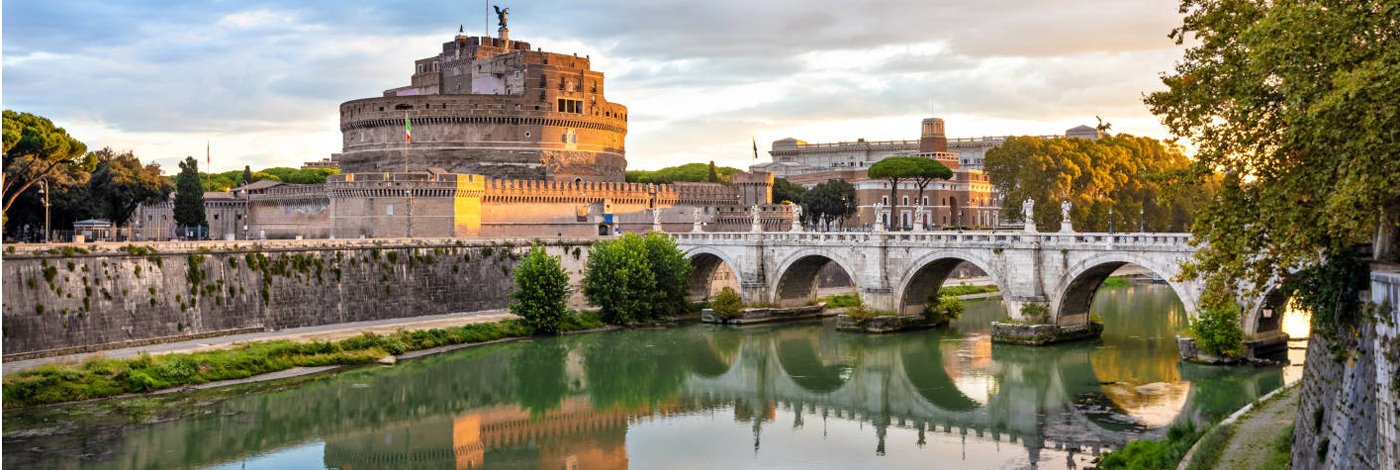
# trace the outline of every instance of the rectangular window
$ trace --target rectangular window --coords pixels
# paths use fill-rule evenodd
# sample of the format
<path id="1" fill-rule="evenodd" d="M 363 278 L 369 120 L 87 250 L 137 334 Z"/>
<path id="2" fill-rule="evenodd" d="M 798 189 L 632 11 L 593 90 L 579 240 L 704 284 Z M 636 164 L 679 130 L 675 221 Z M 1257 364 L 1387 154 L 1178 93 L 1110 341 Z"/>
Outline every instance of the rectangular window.
<path id="1" fill-rule="evenodd" d="M 882 196 L 881 199 L 881 201 L 883 205 L 887 205 L 889 204 L 889 200 L 888 196 Z"/>
<path id="2" fill-rule="evenodd" d="M 905 195 L 907 196 L 903 196 L 902 200 L 902 204 L 907 206 L 908 204 L 909 206 L 909 196 Z"/>
<path id="3" fill-rule="evenodd" d="M 389 204 L 387 205 L 386 206 L 386 215 L 392 216 L 394 212 L 394 208 L 393 204 Z"/>

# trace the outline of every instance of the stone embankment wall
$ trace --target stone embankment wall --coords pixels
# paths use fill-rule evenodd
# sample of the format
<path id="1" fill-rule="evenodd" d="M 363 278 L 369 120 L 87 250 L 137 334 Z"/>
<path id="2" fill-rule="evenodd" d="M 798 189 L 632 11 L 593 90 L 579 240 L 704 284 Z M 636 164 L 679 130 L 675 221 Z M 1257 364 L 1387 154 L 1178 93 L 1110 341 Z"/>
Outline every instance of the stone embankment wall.
<path id="1" fill-rule="evenodd" d="M 88 245 L 82 248 L 53 248 L 51 252 L 34 252 L 22 247 L 14 253 L 7 246 L 3 266 L 3 352 L 6 360 L 128 346 L 233 333 L 505 308 L 514 287 L 511 271 L 530 248 L 531 240 L 415 240 L 329 240 Z M 569 239 L 544 242 L 549 254 L 559 256 L 575 282 L 580 281 L 592 239 Z M 583 301 L 575 292 L 574 304 Z"/>
<path id="2" fill-rule="evenodd" d="M 1376 318 L 1354 332 L 1343 332 L 1340 339 L 1331 342 L 1315 334 L 1309 341 L 1292 452 L 1294 468 L 1304 469 L 1327 468 L 1348 468 L 1389 469 L 1400 468 L 1400 272 L 1378 272 L 1372 272 L 1371 302 L 1378 310 Z"/>

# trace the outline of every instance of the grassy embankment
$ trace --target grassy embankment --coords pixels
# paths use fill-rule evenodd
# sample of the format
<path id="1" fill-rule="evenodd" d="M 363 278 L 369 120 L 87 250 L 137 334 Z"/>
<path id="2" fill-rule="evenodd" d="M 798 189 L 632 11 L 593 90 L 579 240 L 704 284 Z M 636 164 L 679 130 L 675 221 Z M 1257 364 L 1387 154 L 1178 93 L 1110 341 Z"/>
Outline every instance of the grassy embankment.
<path id="1" fill-rule="evenodd" d="M 940 295 L 946 295 L 959 296 L 995 292 L 999 290 L 996 286 L 960 285 L 958 286 L 945 286 L 939 291 Z M 854 294 L 845 294 L 843 295 L 833 295 L 824 297 L 819 301 L 826 303 L 828 308 L 845 308 L 854 307 L 860 304 L 858 296 Z"/>
<path id="2" fill-rule="evenodd" d="M 1112 276 L 1103 281 L 1101 285 L 1102 288 L 1116 288 L 1127 287 L 1131 285 L 1131 281 L 1122 277 Z"/>
<path id="3" fill-rule="evenodd" d="M 249 342 L 230 349 L 154 356 L 145 354 L 133 359 L 111 359 L 96 357 L 80 363 L 52 364 L 6 375 L 3 382 L 3 395 L 7 406 L 30 406 L 108 397 L 129 393 L 140 393 L 225 380 L 240 379 L 297 367 L 370 364 L 385 356 L 442 346 L 477 343 L 532 335 L 530 329 L 518 320 L 503 320 L 498 322 L 470 324 L 452 328 L 402 331 L 387 335 L 369 333 L 338 341 L 295 342 L 284 340 Z M 580 331 L 604 326 L 595 313 L 583 313 L 570 318 L 563 326 L 563 331 Z"/>

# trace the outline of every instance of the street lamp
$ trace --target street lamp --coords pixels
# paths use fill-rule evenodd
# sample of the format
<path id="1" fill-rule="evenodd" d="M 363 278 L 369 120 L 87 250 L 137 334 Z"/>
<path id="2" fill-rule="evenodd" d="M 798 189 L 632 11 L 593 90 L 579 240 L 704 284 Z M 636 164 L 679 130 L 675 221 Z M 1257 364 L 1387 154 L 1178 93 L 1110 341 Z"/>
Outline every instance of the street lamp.
<path id="1" fill-rule="evenodd" d="M 42 197 L 45 210 L 45 227 L 43 241 L 47 244 L 50 240 L 50 235 L 51 231 L 50 226 L 50 203 L 48 187 L 46 179 L 41 179 L 41 185 L 39 192 Z"/>
<path id="2" fill-rule="evenodd" d="M 1109 234 L 1114 234 L 1113 219 L 1113 209 L 1110 205 L 1109 209 L 1108 218 Z"/>
<path id="3" fill-rule="evenodd" d="M 1142 208 L 1140 208 L 1140 232 L 1145 233 L 1145 206 Z"/>

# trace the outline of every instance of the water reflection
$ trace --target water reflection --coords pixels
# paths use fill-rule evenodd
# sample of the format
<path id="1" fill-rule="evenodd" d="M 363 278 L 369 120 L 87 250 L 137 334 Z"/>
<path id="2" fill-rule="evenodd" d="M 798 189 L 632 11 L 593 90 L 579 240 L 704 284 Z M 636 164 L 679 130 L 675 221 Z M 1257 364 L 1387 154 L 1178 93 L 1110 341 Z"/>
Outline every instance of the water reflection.
<path id="1" fill-rule="evenodd" d="M 219 402 L 187 418 L 112 432 L 87 430 L 80 422 L 72 433 L 56 437 L 24 438 L 7 424 L 4 464 L 22 467 L 173 468 L 247 464 L 248 468 L 302 466 L 307 453 L 321 449 L 323 466 L 343 469 L 523 467 L 605 468 L 640 467 L 923 467 L 932 459 L 976 467 L 1080 467 L 1099 449 L 1116 447 L 1142 435 L 1160 434 L 1175 419 L 1214 419 L 1283 384 L 1280 368 L 1217 368 L 1177 364 L 1173 336 L 1183 323 L 1179 304 L 1165 285 L 1102 290 L 1094 308 L 1109 327 L 1100 341 L 1038 348 L 991 345 L 987 323 L 1004 314 L 998 301 L 973 302 L 951 331 L 875 336 L 842 334 L 821 323 L 736 329 L 701 326 L 563 337 L 482 347 L 401 363 L 395 367 L 352 369 L 285 390 L 257 393 Z"/>

